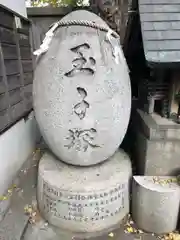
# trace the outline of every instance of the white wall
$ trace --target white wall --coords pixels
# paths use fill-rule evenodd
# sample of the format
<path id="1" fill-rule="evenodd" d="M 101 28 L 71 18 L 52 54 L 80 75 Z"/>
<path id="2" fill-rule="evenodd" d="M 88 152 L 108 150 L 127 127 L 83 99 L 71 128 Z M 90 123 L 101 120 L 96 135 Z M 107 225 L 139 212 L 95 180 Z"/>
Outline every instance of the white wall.
<path id="1" fill-rule="evenodd" d="M 31 155 L 34 150 L 35 150 L 36 142 L 39 138 L 40 137 L 36 121 L 33 112 L 29 115 L 29 116 L 27 120 L 22 119 L 7 131 L 1 135 L 0 136 L 0 196 L 2 196 L 9 187 L 12 182 L 16 176 L 17 173 L 20 169 L 23 164 Z"/>
<path id="2" fill-rule="evenodd" d="M 25 0 L 0 0 L 0 4 L 1 4 L 16 12 L 21 15 L 27 18 L 27 14 L 26 9 Z"/>

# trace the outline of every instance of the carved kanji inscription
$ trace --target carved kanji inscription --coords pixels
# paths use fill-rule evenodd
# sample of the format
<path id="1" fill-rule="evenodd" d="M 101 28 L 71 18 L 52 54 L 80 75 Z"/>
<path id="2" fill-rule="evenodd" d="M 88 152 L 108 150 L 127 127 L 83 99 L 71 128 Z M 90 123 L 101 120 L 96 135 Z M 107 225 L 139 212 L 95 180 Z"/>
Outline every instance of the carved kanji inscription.
<path id="1" fill-rule="evenodd" d="M 67 140 L 69 140 L 69 144 L 64 146 L 67 147 L 69 149 L 74 148 L 78 151 L 81 151 L 86 152 L 89 147 L 93 148 L 97 148 L 101 146 L 99 146 L 93 143 L 93 142 L 95 138 L 97 133 L 96 129 L 93 128 L 89 129 L 85 129 L 85 130 L 74 128 L 76 129 L 70 129 L 69 132 L 69 137 L 68 135 Z"/>
<path id="2" fill-rule="evenodd" d="M 90 49 L 90 48 L 89 44 L 85 43 L 83 44 L 82 44 L 70 49 L 73 52 L 77 54 L 77 58 L 73 59 L 72 64 L 72 69 L 64 74 L 66 75 L 64 76 L 71 77 L 72 77 L 79 73 L 84 73 L 88 75 L 93 75 L 95 72 L 94 66 L 96 63 L 95 59 L 92 57 L 91 56 L 87 57 L 84 54 L 84 52 Z"/>
<path id="3" fill-rule="evenodd" d="M 80 95 L 82 99 L 82 101 L 78 103 L 74 106 L 74 111 L 77 116 L 81 119 L 83 119 L 85 117 L 87 108 L 89 108 L 89 103 L 84 99 L 87 97 L 87 93 L 85 89 L 80 87 L 78 87 L 77 90 Z"/>

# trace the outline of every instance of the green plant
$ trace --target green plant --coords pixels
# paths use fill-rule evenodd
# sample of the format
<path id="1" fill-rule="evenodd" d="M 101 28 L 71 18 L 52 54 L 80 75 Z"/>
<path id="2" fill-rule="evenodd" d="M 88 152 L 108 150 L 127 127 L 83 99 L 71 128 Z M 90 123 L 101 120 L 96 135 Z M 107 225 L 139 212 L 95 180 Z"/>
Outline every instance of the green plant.
<path id="1" fill-rule="evenodd" d="M 83 0 L 32 0 L 31 3 L 32 1 L 32 6 L 41 6 L 43 4 L 47 4 L 54 7 L 65 6 L 70 6 L 75 7 L 83 5 Z"/>

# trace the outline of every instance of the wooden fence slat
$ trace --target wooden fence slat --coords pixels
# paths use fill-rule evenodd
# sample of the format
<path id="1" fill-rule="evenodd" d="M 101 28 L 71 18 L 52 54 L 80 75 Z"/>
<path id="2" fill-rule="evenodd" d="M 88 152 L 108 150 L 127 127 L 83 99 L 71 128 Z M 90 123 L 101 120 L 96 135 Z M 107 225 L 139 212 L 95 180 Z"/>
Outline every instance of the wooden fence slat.
<path id="1" fill-rule="evenodd" d="M 16 44 L 15 37 L 15 36 L 12 30 L 7 29 L 2 27 L 0 27 L 0 37 L 1 43 L 8 43 L 16 45 L 14 44 Z"/>
<path id="2" fill-rule="evenodd" d="M 8 12 L 3 10 L 3 8 L 0 8 L 0 25 L 8 28 L 13 29 L 14 18 L 12 14 L 8 13 Z"/>
<path id="3" fill-rule="evenodd" d="M 7 80 L 9 91 L 15 89 L 20 88 L 21 87 L 20 74 L 15 74 L 17 75 L 13 75 L 7 76 Z"/>
<path id="4" fill-rule="evenodd" d="M 8 127 L 10 123 L 9 118 L 9 112 L 6 108 L 6 110 L 0 112 L 0 129 L 1 131 Z"/>
<path id="5" fill-rule="evenodd" d="M 5 84 L 3 80 L 3 77 L 1 75 L 0 80 L 0 94 L 5 92 L 6 88 Z"/>
<path id="6" fill-rule="evenodd" d="M 4 58 L 5 60 L 9 59 L 10 60 L 14 60 L 18 59 L 16 45 L 2 44 L 1 45 L 2 49 Z"/>
<path id="7" fill-rule="evenodd" d="M 9 75 L 18 74 L 19 72 L 18 60 L 4 60 L 4 62 L 6 70 L 6 74 Z M 1 77 L 1 73 L 0 71 L 0 75 Z"/>
<path id="8" fill-rule="evenodd" d="M 30 22 L 14 12 L 12 12 L 1 5 L 0 6 L 0 133 L 1 133 L 11 126 L 17 121 L 28 114 L 28 113 L 32 108 L 32 87 L 31 87 L 33 79 L 33 73 L 32 54 L 30 42 L 29 32 Z M 24 85 L 25 87 L 25 96 L 24 93 Z"/>
<path id="9" fill-rule="evenodd" d="M 11 109 L 11 121 L 13 122 L 15 121 L 24 115 L 24 102 L 22 101 L 18 103 L 17 104 L 12 106 Z"/>
<path id="10" fill-rule="evenodd" d="M 9 106 L 9 101 L 8 103 L 7 98 L 5 92 L 4 94 L 1 94 L 0 97 L 0 111 L 7 109 Z"/>
<path id="11" fill-rule="evenodd" d="M 33 66 L 32 61 L 27 61 L 23 60 L 22 63 L 23 72 L 26 73 L 34 71 L 33 70 Z"/>
<path id="12" fill-rule="evenodd" d="M 1 65 L 0 73 L 2 77 L 4 84 L 6 88 L 5 89 L 5 94 L 4 92 L 5 100 L 7 105 L 6 106 L 7 110 L 6 108 L 7 119 L 6 117 L 7 123 L 8 125 L 10 122 L 10 99 L 8 90 L 8 86 L 6 72 L 5 59 L 4 61 L 3 53 L 1 45 L 1 42 L 0 44 L 0 67 Z M 2 99 L 2 107 L 3 109 L 3 105 L 4 99 Z M 1 125 L 0 128 L 1 130 Z"/>
<path id="13" fill-rule="evenodd" d="M 31 51 L 30 47 L 20 47 L 20 51 L 21 59 L 24 60 L 31 60 Z"/>
<path id="14" fill-rule="evenodd" d="M 33 80 L 33 72 L 28 72 L 30 73 L 24 73 L 24 85 L 32 84 Z"/>
<path id="15" fill-rule="evenodd" d="M 23 100 L 21 93 L 21 89 L 16 89 L 14 90 L 13 90 L 9 92 L 10 98 L 10 105 L 12 106 Z"/>
<path id="16" fill-rule="evenodd" d="M 19 35 L 18 33 L 19 41 L 19 45 L 22 46 L 30 46 L 29 39 L 30 38 L 26 35 L 20 33 Z"/>

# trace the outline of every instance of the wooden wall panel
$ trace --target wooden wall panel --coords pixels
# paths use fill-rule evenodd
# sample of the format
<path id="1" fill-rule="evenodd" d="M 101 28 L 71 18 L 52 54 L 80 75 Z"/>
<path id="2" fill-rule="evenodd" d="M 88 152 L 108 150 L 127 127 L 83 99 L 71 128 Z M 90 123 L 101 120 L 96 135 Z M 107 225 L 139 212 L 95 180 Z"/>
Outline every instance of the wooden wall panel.
<path id="1" fill-rule="evenodd" d="M 20 52 L 22 61 L 23 60 L 31 60 L 31 50 L 30 47 L 20 47 Z M 32 72 L 32 68 L 31 66 L 31 70 Z M 31 62 L 33 61 L 29 61 Z"/>
<path id="2" fill-rule="evenodd" d="M 27 35 L 23 34 L 19 33 L 21 34 L 18 34 L 19 40 L 19 45 L 22 46 L 30 46 L 30 44 L 29 37 Z"/>
<path id="3" fill-rule="evenodd" d="M 7 82 L 9 90 L 11 90 L 16 89 L 21 87 L 20 76 L 20 74 L 17 74 L 13 75 L 7 76 Z"/>
<path id="4" fill-rule="evenodd" d="M 3 130 L 7 128 L 10 124 L 9 116 L 9 112 L 7 109 L 3 111 L 0 111 L 0 124 L 1 130 Z"/>
<path id="5" fill-rule="evenodd" d="M 10 29 L 13 29 L 14 19 L 14 15 L 9 11 L 8 11 L 2 7 L 0 7 L 0 25 L 6 27 Z"/>
<path id="6" fill-rule="evenodd" d="M 33 71 L 32 53 L 31 48 L 30 39 L 29 35 L 30 23 L 27 19 L 23 18 L 15 13 L 8 10 L 1 5 L 0 6 L 0 133 L 5 130 L 12 125 L 21 118 L 27 115 L 32 108 L 32 93 Z"/>
<path id="7" fill-rule="evenodd" d="M 19 71 L 18 60 L 10 60 L 4 59 L 4 63 L 6 71 L 6 75 L 9 75 L 18 74 L 20 70 Z"/>
<path id="8" fill-rule="evenodd" d="M 23 72 L 26 73 L 32 72 L 33 70 L 33 66 L 32 61 L 24 61 L 23 59 L 22 64 Z"/>
<path id="9" fill-rule="evenodd" d="M 5 43 L 14 44 L 14 45 L 16 44 L 15 35 L 13 31 L 2 27 L 0 27 L 0 35 L 1 43 Z"/>
<path id="10" fill-rule="evenodd" d="M 17 60 L 18 58 L 17 52 L 16 45 L 12 45 L 6 44 L 2 43 L 4 44 L 1 44 L 2 49 L 3 53 L 3 56 L 5 60 Z"/>
<path id="11" fill-rule="evenodd" d="M 33 72 L 29 72 L 31 73 L 24 73 L 24 85 L 32 84 L 33 82 Z"/>

